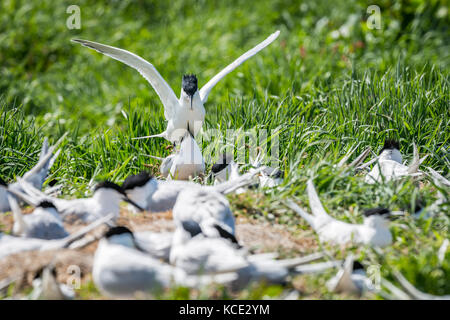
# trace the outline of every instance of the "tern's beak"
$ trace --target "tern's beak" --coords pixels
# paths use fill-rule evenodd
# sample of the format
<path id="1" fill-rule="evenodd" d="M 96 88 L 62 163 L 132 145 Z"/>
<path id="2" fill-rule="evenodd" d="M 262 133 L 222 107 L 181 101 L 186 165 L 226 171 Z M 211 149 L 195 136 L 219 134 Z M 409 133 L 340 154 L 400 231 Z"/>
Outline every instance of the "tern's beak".
<path id="1" fill-rule="evenodd" d="M 140 211 L 145 211 L 144 209 L 132 200 L 127 197 L 124 197 L 123 200 L 124 201 L 132 205 L 138 209 Z"/>
<path id="2" fill-rule="evenodd" d="M 193 95 L 191 96 L 190 97 L 190 107 L 192 111 L 193 98 Z"/>

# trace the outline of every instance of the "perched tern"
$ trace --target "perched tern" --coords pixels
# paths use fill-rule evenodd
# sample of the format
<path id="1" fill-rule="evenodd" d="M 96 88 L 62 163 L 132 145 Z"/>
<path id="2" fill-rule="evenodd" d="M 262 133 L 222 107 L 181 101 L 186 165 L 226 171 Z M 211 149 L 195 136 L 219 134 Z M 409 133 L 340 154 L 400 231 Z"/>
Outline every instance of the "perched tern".
<path id="1" fill-rule="evenodd" d="M 136 243 L 133 233 L 127 227 L 119 226 L 110 229 L 100 241 L 94 256 L 92 277 L 95 284 L 102 294 L 108 297 L 119 298 L 133 298 L 139 293 L 148 293 L 158 291 L 169 287 L 172 285 L 180 285 L 188 287 L 195 287 L 209 284 L 215 282 L 228 282 L 236 278 L 234 274 L 221 274 L 210 277 L 189 276 L 186 272 L 179 268 L 172 266 L 152 257 L 146 252 L 141 250 Z"/>
<path id="2" fill-rule="evenodd" d="M 22 179 L 33 185 L 36 188 L 40 190 L 42 187 L 42 185 L 47 177 L 49 171 L 58 157 L 60 150 L 53 154 L 56 148 L 61 142 L 66 135 L 65 133 L 52 147 L 49 147 L 47 138 L 45 138 L 43 144 L 40 155 L 38 163 L 30 170 L 23 175 Z M 22 189 L 18 182 L 15 182 L 9 185 L 2 179 L 0 177 L 0 212 L 6 212 L 11 210 L 7 196 L 8 194 L 6 188 L 21 191 Z"/>
<path id="3" fill-rule="evenodd" d="M 116 218 L 119 216 L 120 210 L 120 203 L 123 201 L 130 203 L 138 209 L 142 211 L 142 208 L 131 200 L 125 193 L 120 186 L 109 181 L 103 181 L 96 185 L 93 196 L 89 198 L 75 199 L 69 199 L 71 200 L 50 197 L 44 194 L 29 184 L 24 181 L 20 180 L 21 185 L 30 197 L 35 199 L 35 201 L 43 201 L 45 200 L 53 203 L 59 213 L 66 219 L 79 219 L 85 222 L 91 222 L 110 213 L 114 214 Z"/>
<path id="4" fill-rule="evenodd" d="M 13 212 L 14 222 L 12 233 L 13 235 L 28 238 L 35 238 L 48 240 L 55 239 L 61 239 L 66 237 L 70 234 L 65 230 L 62 219 L 56 209 L 52 202 L 44 201 L 37 204 L 35 209 L 31 214 L 23 215 L 21 210 L 16 200 L 13 196 L 8 195 L 8 199 Z"/>
<path id="5" fill-rule="evenodd" d="M 386 140 L 373 168 L 366 176 L 365 181 L 370 184 L 386 182 L 408 176 L 420 176 L 423 174 L 418 170 L 420 164 L 425 160 L 427 156 L 421 159 L 420 158 L 415 143 L 413 143 L 414 153 L 414 157 L 411 164 L 407 166 L 401 163 L 403 159 L 399 149 L 399 142 L 391 140 Z"/>
<path id="6" fill-rule="evenodd" d="M 204 103 L 206 103 L 208 96 L 211 90 L 219 81 L 245 61 L 263 49 L 275 40 L 278 36 L 280 32 L 276 31 L 265 40 L 241 56 L 215 76 L 198 91 L 198 81 L 195 75 L 184 75 L 182 79 L 182 87 L 179 100 L 171 88 L 159 73 L 153 65 L 140 57 L 128 51 L 110 46 L 86 40 L 74 39 L 72 41 L 97 51 L 123 63 L 137 70 L 150 84 L 155 90 L 163 104 L 165 117 L 168 122 L 166 130 L 159 134 L 140 138 L 162 137 L 172 142 L 178 142 L 184 134 L 184 130 L 188 129 L 194 137 L 196 136 L 201 128 L 205 117 Z"/>
<path id="7" fill-rule="evenodd" d="M 337 244 L 344 244 L 352 242 L 358 244 L 382 247 L 389 246 L 392 242 L 392 237 L 387 220 L 382 215 L 389 215 L 390 211 L 386 209 L 380 210 L 371 210 L 366 212 L 366 216 L 363 224 L 353 224 L 340 221 L 335 219 L 327 214 L 321 203 L 314 186 L 312 180 L 308 180 L 307 185 L 307 191 L 311 210 L 313 214 L 311 215 L 302 210 L 296 203 L 291 200 L 287 200 L 287 205 L 294 211 L 307 221 L 319 236 L 320 241 L 325 242 L 329 242 Z"/>

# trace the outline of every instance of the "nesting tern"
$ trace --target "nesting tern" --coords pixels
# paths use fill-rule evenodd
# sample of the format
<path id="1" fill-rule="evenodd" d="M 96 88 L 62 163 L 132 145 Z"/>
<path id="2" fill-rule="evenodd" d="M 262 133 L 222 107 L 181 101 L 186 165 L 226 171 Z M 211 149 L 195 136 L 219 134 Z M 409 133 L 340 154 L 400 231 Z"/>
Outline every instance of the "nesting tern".
<path id="1" fill-rule="evenodd" d="M 327 214 L 321 203 L 314 186 L 312 180 L 308 180 L 307 185 L 307 191 L 312 215 L 308 214 L 293 201 L 289 199 L 286 203 L 289 207 L 307 221 L 319 236 L 320 241 L 341 244 L 351 243 L 383 247 L 390 245 L 392 242 L 392 235 L 389 229 L 388 221 L 382 216 L 391 214 L 388 209 L 378 210 L 371 210 L 366 212 L 367 217 L 364 217 L 364 224 L 352 224 L 337 220 Z"/>
<path id="2" fill-rule="evenodd" d="M 422 174 L 419 170 L 420 164 L 428 157 L 426 156 L 420 160 L 417 148 L 414 142 L 413 145 L 414 153 L 412 163 L 408 166 L 402 164 L 403 158 L 399 150 L 399 142 L 392 140 L 386 140 L 380 154 L 377 158 L 373 168 L 366 176 L 365 181 L 370 184 L 386 182 L 409 176 L 421 176 Z"/>
<path id="3" fill-rule="evenodd" d="M 14 221 L 12 232 L 13 235 L 28 238 L 34 238 L 50 240 L 53 239 L 61 239 L 66 237 L 70 234 L 65 230 L 62 219 L 53 204 L 48 201 L 43 201 L 37 204 L 35 204 L 36 208 L 31 214 L 23 215 L 21 210 L 16 200 L 13 196 L 8 195 L 8 199 L 13 213 Z"/>
<path id="4" fill-rule="evenodd" d="M 64 218 L 64 220 L 79 219 L 85 222 L 90 222 L 111 213 L 117 218 L 120 212 L 120 205 L 121 201 L 127 202 L 136 207 L 137 209 L 142 211 L 142 208 L 131 200 L 122 189 L 120 186 L 109 181 L 104 181 L 97 184 L 95 188 L 93 196 L 89 198 L 73 199 L 61 199 L 48 196 L 36 189 L 25 181 L 19 180 L 22 187 L 28 195 L 36 201 L 48 201 L 54 204 L 58 211 Z"/>
<path id="5" fill-rule="evenodd" d="M 182 79 L 182 87 L 179 100 L 172 89 L 159 73 L 153 65 L 140 57 L 128 51 L 110 46 L 86 40 L 74 39 L 72 41 L 97 51 L 123 63 L 137 70 L 150 84 L 155 90 L 163 104 L 165 117 L 168 122 L 166 130 L 159 134 L 140 138 L 162 137 L 172 142 L 178 142 L 184 134 L 184 130 L 189 129 L 192 135 L 196 136 L 201 128 L 205 117 L 204 103 L 206 103 L 209 94 L 212 89 L 219 81 L 245 61 L 259 52 L 275 40 L 278 36 L 280 32 L 276 31 L 265 40 L 238 58 L 206 83 L 199 91 L 198 88 L 198 81 L 195 75 L 184 75 Z"/>

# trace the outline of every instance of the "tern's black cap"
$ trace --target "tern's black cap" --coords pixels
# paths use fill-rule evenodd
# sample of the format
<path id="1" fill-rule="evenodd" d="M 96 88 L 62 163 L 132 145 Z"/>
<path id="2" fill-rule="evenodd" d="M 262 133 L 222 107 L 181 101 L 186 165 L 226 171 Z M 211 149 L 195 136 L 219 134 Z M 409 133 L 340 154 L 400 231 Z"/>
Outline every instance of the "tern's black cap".
<path id="1" fill-rule="evenodd" d="M 218 232 L 221 238 L 223 238 L 229 240 L 233 243 L 239 246 L 240 246 L 239 242 L 238 241 L 233 234 L 232 234 L 224 229 L 220 226 L 216 224 L 215 223 L 214 227 Z"/>
<path id="2" fill-rule="evenodd" d="M 131 230 L 124 226 L 115 226 L 117 227 L 112 227 L 106 232 L 104 236 L 107 238 L 109 238 L 115 235 L 126 234 L 131 234 L 129 235 L 133 236 L 133 234 Z"/>
<path id="3" fill-rule="evenodd" d="M 218 162 L 213 165 L 211 170 L 213 173 L 217 173 L 221 171 L 226 168 L 229 164 L 227 160 L 228 160 L 228 156 L 225 152 L 224 154 L 223 152 L 222 159 L 218 161 Z"/>
<path id="4" fill-rule="evenodd" d="M 383 147 L 380 152 L 380 153 L 385 150 L 395 149 L 400 150 L 400 145 L 399 141 L 391 139 L 386 139 L 384 143 Z"/>
<path id="5" fill-rule="evenodd" d="M 364 270 L 364 266 L 358 261 L 355 260 L 353 263 L 353 270 Z"/>
<path id="6" fill-rule="evenodd" d="M 122 194 L 125 195 L 125 193 L 123 189 L 119 186 L 116 184 L 109 181 L 104 181 L 97 184 L 94 191 L 96 191 L 103 188 L 109 189 L 113 189 Z"/>
<path id="7" fill-rule="evenodd" d="M 122 185 L 122 190 L 128 190 L 136 188 L 134 187 L 139 187 L 144 186 L 147 182 L 153 178 L 153 176 L 149 173 L 145 171 L 143 171 L 136 175 L 134 175 L 128 176 L 125 180 Z"/>
<path id="8" fill-rule="evenodd" d="M 7 184 L 1 177 L 0 179 L 0 185 L 5 186 L 7 186 Z"/>
<path id="9" fill-rule="evenodd" d="M 45 201 L 41 201 L 37 206 L 37 207 L 46 208 L 53 208 L 57 209 L 56 208 L 52 202 L 44 200 Z"/>
<path id="10" fill-rule="evenodd" d="M 182 82 L 182 87 L 185 92 L 190 96 L 192 97 L 194 95 L 198 88 L 198 82 L 196 77 L 194 74 L 188 75 L 190 74 L 186 75 L 183 75 Z"/>
<path id="11" fill-rule="evenodd" d="M 381 215 L 379 216 L 385 215 L 389 215 L 390 211 L 390 210 L 386 208 L 379 207 L 377 208 L 373 208 L 365 210 L 363 214 L 367 217 L 374 215 Z"/>

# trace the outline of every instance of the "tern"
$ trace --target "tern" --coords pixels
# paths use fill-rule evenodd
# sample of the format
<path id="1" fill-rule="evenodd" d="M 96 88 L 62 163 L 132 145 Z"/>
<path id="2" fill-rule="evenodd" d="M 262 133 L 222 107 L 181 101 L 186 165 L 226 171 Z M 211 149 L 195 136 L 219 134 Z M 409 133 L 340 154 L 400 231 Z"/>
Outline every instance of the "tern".
<path id="1" fill-rule="evenodd" d="M 0 259 L 1 259 L 12 254 L 28 251 L 42 251 L 60 249 L 69 247 L 86 234 L 104 223 L 108 223 L 113 217 L 113 213 L 97 220 L 76 232 L 62 239 L 56 239 L 48 240 L 32 238 L 26 238 L 13 236 L 2 233 L 0 233 Z"/>
<path id="2" fill-rule="evenodd" d="M 300 265 L 324 257 L 320 253 L 298 258 L 279 260 L 274 260 L 273 254 L 263 254 L 249 255 L 247 250 L 226 239 L 218 237 L 212 238 L 203 232 L 201 225 L 191 220 L 189 224 L 185 221 L 175 232 L 170 255 L 170 262 L 177 267 L 181 268 L 189 274 L 213 274 L 231 272 L 236 272 L 239 277 L 230 284 L 236 289 L 244 287 L 251 281 L 266 281 L 270 283 L 276 283 L 280 284 L 285 282 L 285 278 Z"/>
<path id="3" fill-rule="evenodd" d="M 366 176 L 365 181 L 370 184 L 386 182 L 408 176 L 420 176 L 423 174 L 418 170 L 420 165 L 427 157 L 420 159 L 415 143 L 413 143 L 414 154 L 412 162 L 409 166 L 402 164 L 403 159 L 399 149 L 399 142 L 392 140 L 386 140 L 380 154 L 376 159 L 376 162 L 373 168 Z"/>
<path id="4" fill-rule="evenodd" d="M 53 165 L 57 158 L 60 152 L 60 149 L 53 155 L 56 148 L 61 142 L 66 135 L 65 133 L 52 147 L 49 147 L 47 138 L 45 138 L 43 144 L 40 155 L 38 163 L 30 170 L 23 175 L 22 179 L 32 184 L 36 188 L 40 190 L 42 187 L 42 185 L 47 177 L 49 171 Z M 0 212 L 5 212 L 10 211 L 9 201 L 7 197 L 8 195 L 6 188 L 20 191 L 21 188 L 17 181 L 9 185 L 2 179 L 0 177 Z"/>
<path id="5" fill-rule="evenodd" d="M 234 237 L 235 231 L 235 220 L 228 201 L 225 196 L 218 192 L 202 188 L 189 188 L 181 191 L 173 208 L 173 218 L 176 225 L 180 225 L 184 222 L 193 222 L 198 223 L 206 235 L 212 237 L 229 237 L 233 242 L 238 243 Z"/>
<path id="6" fill-rule="evenodd" d="M 216 184 L 221 182 L 228 181 L 236 179 L 240 177 L 239 168 L 238 164 L 234 161 L 232 155 L 224 153 L 221 160 L 214 164 L 211 170 L 215 180 Z M 284 173 L 278 168 L 276 168 L 265 166 L 263 170 L 260 171 L 259 180 L 259 184 L 253 184 L 252 187 L 273 188 L 283 183 L 283 179 Z M 252 168 L 250 168 L 249 172 L 252 172 L 258 168 L 262 167 L 262 161 L 261 157 L 262 153 L 259 151 L 257 158 L 253 161 L 251 163 Z M 236 190 L 236 194 L 240 194 L 246 191 L 243 187 Z"/>
<path id="7" fill-rule="evenodd" d="M 342 244 L 351 243 L 382 247 L 389 246 L 392 242 L 392 235 L 389 229 L 388 221 L 382 215 L 389 215 L 390 211 L 386 209 L 378 210 L 371 210 L 365 211 L 364 224 L 352 224 L 337 220 L 327 214 L 321 203 L 314 186 L 312 180 L 308 180 L 307 185 L 307 191 L 309 199 L 309 204 L 313 214 L 311 215 L 302 210 L 294 201 L 288 200 L 286 204 L 294 211 L 307 221 L 319 236 L 320 242 L 330 242 L 336 244 Z"/>
<path id="8" fill-rule="evenodd" d="M 121 62 L 135 69 L 147 80 L 157 93 L 164 107 L 164 113 L 165 117 L 168 122 L 166 130 L 159 134 L 140 138 L 162 137 L 172 142 L 178 142 L 184 133 L 185 130 L 189 130 L 193 136 L 196 136 L 201 128 L 205 117 L 205 112 L 204 105 L 212 88 L 223 78 L 248 59 L 253 56 L 266 47 L 276 39 L 280 32 L 276 31 L 265 40 L 238 58 L 206 83 L 199 91 L 198 88 L 198 81 L 195 75 L 184 75 L 182 79 L 182 87 L 179 100 L 172 89 L 159 73 L 153 65 L 142 58 L 128 51 L 110 46 L 86 40 L 74 39 L 72 41 L 92 49 Z"/>
<path id="9" fill-rule="evenodd" d="M 14 221 L 12 232 L 13 235 L 22 237 L 43 239 L 48 240 L 55 239 L 59 239 L 67 237 L 70 234 L 65 230 L 62 219 L 56 209 L 52 202 L 44 201 L 37 204 L 35 209 L 31 214 L 23 215 L 21 210 L 16 200 L 13 196 L 8 195 L 8 199 L 13 213 Z"/>
<path id="10" fill-rule="evenodd" d="M 196 287 L 209 284 L 215 282 L 228 282 L 235 279 L 236 275 L 232 273 L 228 274 L 223 274 L 207 277 L 189 276 L 186 272 L 179 268 L 170 265 L 152 257 L 146 252 L 141 250 L 136 243 L 134 236 L 131 230 L 122 226 L 117 226 L 109 229 L 100 241 L 94 256 L 92 276 L 95 284 L 101 293 L 108 297 L 117 298 L 133 298 L 139 293 L 148 293 L 158 291 L 169 287 L 172 285 L 180 285 L 188 287 Z"/>
<path id="11" fill-rule="evenodd" d="M 214 178 L 214 182 L 215 184 L 220 183 L 227 181 L 232 178 L 231 175 L 234 171 L 230 170 L 235 163 L 233 157 L 233 155 L 227 153 L 223 153 L 222 158 L 216 163 L 212 165 L 211 171 Z"/>
<path id="12" fill-rule="evenodd" d="M 354 261 L 353 255 L 349 255 L 344 262 L 343 266 L 339 270 L 335 276 L 326 283 L 327 287 L 329 291 L 339 293 L 347 293 L 361 295 L 367 291 L 377 291 L 372 281 L 368 278 L 364 268 L 362 264 L 357 261 Z"/>
<path id="13" fill-rule="evenodd" d="M 253 177 L 261 171 L 263 167 L 253 172 L 249 172 L 236 179 L 212 186 L 203 185 L 190 181 L 166 180 L 157 180 L 148 173 L 144 171 L 136 175 L 131 175 L 126 178 L 122 186 L 128 197 L 141 208 L 154 212 L 162 212 L 172 210 L 180 192 L 185 189 L 202 188 L 209 190 L 216 191 L 223 194 L 228 194 L 243 186 L 253 183 Z"/>
<path id="14" fill-rule="evenodd" d="M 170 179 L 183 180 L 188 180 L 196 177 L 199 175 L 204 173 L 205 169 L 205 162 L 202 154 L 200 148 L 194 138 L 187 130 L 181 141 L 179 150 L 165 158 L 161 158 L 153 156 L 148 156 L 162 161 L 160 171 L 163 176 Z"/>
<path id="15" fill-rule="evenodd" d="M 22 187 L 34 201 L 41 201 L 45 200 L 53 203 L 57 210 L 64 218 L 64 220 L 79 219 L 85 222 L 91 222 L 110 213 L 114 214 L 116 219 L 119 215 L 120 211 L 120 204 L 122 200 L 135 206 L 138 210 L 142 211 L 142 208 L 131 200 L 125 193 L 120 186 L 109 181 L 104 181 L 97 184 L 95 188 L 93 196 L 89 198 L 73 199 L 63 199 L 51 197 L 44 194 L 23 180 L 18 180 Z"/>

